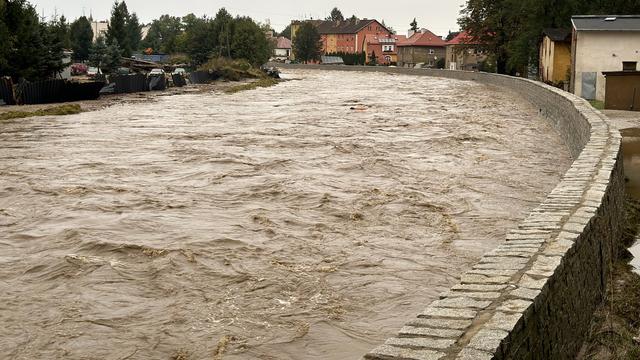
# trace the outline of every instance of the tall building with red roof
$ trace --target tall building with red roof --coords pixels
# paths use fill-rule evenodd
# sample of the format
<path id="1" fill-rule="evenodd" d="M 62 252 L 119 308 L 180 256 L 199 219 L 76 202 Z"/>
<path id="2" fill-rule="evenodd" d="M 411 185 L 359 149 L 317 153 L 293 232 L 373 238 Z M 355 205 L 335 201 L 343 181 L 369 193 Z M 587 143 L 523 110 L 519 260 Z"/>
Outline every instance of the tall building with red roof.
<path id="1" fill-rule="evenodd" d="M 370 19 L 350 19 L 341 21 L 309 20 L 317 29 L 321 37 L 323 54 L 342 53 L 356 54 L 364 52 L 365 40 L 369 35 L 382 36 L 390 35 L 392 34 L 386 27 L 376 20 Z M 298 21 L 293 21 L 291 26 L 292 42 L 295 43 L 296 34 L 300 26 L 304 22 Z"/>
<path id="2" fill-rule="evenodd" d="M 439 62 L 445 58 L 446 54 L 446 42 L 440 37 L 428 30 L 424 29 L 414 33 L 406 40 L 398 44 L 398 66 L 411 67 L 421 64 L 426 67 L 435 68 Z"/>

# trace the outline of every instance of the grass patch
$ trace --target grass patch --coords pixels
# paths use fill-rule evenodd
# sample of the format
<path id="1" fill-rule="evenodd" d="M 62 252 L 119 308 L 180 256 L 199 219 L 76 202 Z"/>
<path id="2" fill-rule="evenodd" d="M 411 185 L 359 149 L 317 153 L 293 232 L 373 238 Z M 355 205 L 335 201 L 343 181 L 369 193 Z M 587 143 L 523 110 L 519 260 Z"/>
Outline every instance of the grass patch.
<path id="1" fill-rule="evenodd" d="M 597 360 L 640 359 L 640 344 L 637 340 L 640 330 L 640 275 L 636 274 L 628 263 L 632 256 L 626 249 L 633 245 L 637 236 L 640 223 L 640 202 L 628 198 L 625 204 L 625 224 L 623 228 L 622 238 L 619 244 L 617 261 L 613 266 L 611 278 L 607 286 L 607 296 L 605 302 L 598 308 L 593 317 L 589 334 L 584 346 L 582 359 Z"/>
<path id="2" fill-rule="evenodd" d="M 589 100 L 589 102 L 592 106 L 593 107 L 598 110 L 604 110 L 605 108 L 605 104 L 603 101 L 595 100 Z"/>
<path id="3" fill-rule="evenodd" d="M 238 93 L 238 92 L 260 88 L 270 87 L 275 85 L 279 83 L 279 81 L 270 77 L 266 77 L 250 83 L 239 85 L 234 86 L 229 88 L 225 90 L 225 93 L 230 94 Z"/>
<path id="4" fill-rule="evenodd" d="M 248 78 L 263 78 L 265 75 L 263 71 L 254 67 L 248 62 L 245 60 L 232 60 L 220 57 L 211 59 L 205 64 L 201 66 L 198 70 L 207 71 L 212 74 L 213 74 L 214 78 L 229 81 L 239 81 Z"/>
<path id="5" fill-rule="evenodd" d="M 63 105 L 34 111 L 11 111 L 4 113 L 0 113 L 0 120 L 7 120 L 40 116 L 68 115 L 75 114 L 82 112 L 80 105 L 74 104 L 67 104 Z"/>

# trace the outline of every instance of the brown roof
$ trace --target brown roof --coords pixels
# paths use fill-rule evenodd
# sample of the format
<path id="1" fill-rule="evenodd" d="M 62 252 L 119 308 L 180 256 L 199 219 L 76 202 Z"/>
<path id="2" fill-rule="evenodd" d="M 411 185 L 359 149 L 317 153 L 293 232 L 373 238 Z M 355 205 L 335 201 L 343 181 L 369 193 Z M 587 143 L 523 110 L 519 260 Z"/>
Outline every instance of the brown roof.
<path id="1" fill-rule="evenodd" d="M 421 32 L 416 33 L 409 38 L 405 41 L 397 45 L 399 46 L 422 46 L 443 47 L 448 44 L 441 38 L 428 30 L 424 30 Z"/>
<path id="2" fill-rule="evenodd" d="M 552 41 L 560 42 L 564 42 L 566 41 L 570 42 L 572 33 L 570 29 L 552 28 L 548 28 L 543 30 L 543 35 L 545 35 L 549 37 Z"/>
<path id="3" fill-rule="evenodd" d="M 320 34 L 355 34 L 367 26 L 378 21 L 370 19 L 360 19 L 356 20 L 333 21 L 321 20 L 307 20 L 317 27 L 317 29 Z M 382 28 L 388 31 L 384 26 L 380 24 Z M 294 23 L 300 23 L 302 22 L 296 21 Z"/>

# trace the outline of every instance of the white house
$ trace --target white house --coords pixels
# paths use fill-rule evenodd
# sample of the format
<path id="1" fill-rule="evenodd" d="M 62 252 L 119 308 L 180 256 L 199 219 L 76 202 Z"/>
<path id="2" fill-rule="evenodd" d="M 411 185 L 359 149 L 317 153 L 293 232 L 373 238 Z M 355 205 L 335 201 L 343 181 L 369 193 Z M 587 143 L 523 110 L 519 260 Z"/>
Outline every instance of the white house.
<path id="1" fill-rule="evenodd" d="M 274 49 L 274 57 L 279 60 L 288 60 L 291 54 L 292 42 L 287 38 L 282 36 L 277 38 L 276 45 Z"/>
<path id="2" fill-rule="evenodd" d="M 573 27 L 572 38 L 572 66 L 570 86 L 571 92 L 588 100 L 605 100 L 606 82 L 603 72 L 630 70 L 638 70 L 638 62 L 640 62 L 640 15 L 630 15 L 618 16 L 613 15 L 609 16 L 572 16 Z"/>

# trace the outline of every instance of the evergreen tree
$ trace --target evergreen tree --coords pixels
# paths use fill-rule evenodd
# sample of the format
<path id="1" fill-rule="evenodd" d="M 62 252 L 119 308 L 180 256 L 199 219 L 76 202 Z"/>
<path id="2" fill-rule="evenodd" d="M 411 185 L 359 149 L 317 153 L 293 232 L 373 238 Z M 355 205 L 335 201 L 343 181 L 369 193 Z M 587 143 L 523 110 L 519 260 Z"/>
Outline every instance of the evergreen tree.
<path id="1" fill-rule="evenodd" d="M 419 31 L 418 30 L 418 24 L 416 18 L 414 18 L 412 22 L 410 24 L 410 30 L 414 31 L 415 32 Z"/>
<path id="2" fill-rule="evenodd" d="M 94 67 L 101 68 L 107 53 L 107 46 L 104 37 L 100 36 L 96 39 L 96 42 L 91 46 L 89 54 L 89 64 Z"/>
<path id="3" fill-rule="evenodd" d="M 45 63 L 45 56 L 49 55 L 42 38 L 41 24 L 35 8 L 25 0 L 0 1 L 0 8 L 4 30 L 0 30 L 8 34 L 0 43 L 0 51 L 5 53 L 5 58 L 0 63 L 0 75 L 11 76 L 15 81 L 22 78 L 34 81 L 46 78 L 52 74 L 47 73 L 48 68 Z"/>
<path id="4" fill-rule="evenodd" d="M 336 7 L 334 7 L 331 11 L 330 16 L 325 20 L 336 21 L 343 21 L 345 20 L 343 15 L 340 10 Z"/>
<path id="5" fill-rule="evenodd" d="M 72 23 L 70 30 L 71 47 L 74 53 L 74 59 L 80 61 L 84 61 L 89 59 L 89 52 L 92 46 L 93 32 L 90 21 L 84 16 L 82 16 Z"/>
<path id="6" fill-rule="evenodd" d="M 309 22 L 305 22 L 300 27 L 296 35 L 295 40 L 293 45 L 295 57 L 300 61 L 307 62 L 320 59 L 322 48 L 321 38 L 315 26 Z"/>
<path id="7" fill-rule="evenodd" d="M 70 34 L 69 25 L 66 19 L 63 14 L 61 17 L 52 21 L 50 25 L 50 29 L 54 34 L 57 39 L 62 45 L 64 49 L 71 49 Z"/>
<path id="8" fill-rule="evenodd" d="M 291 25 L 287 25 L 287 26 L 279 35 L 289 39 L 291 39 Z"/>
<path id="9" fill-rule="evenodd" d="M 43 78 L 57 76 L 68 64 L 64 64 L 62 60 L 64 48 L 63 44 L 64 40 L 56 30 L 58 30 L 58 22 L 53 22 L 49 24 L 40 23 L 41 38 L 43 46 L 40 63 L 40 77 Z"/>
<path id="10" fill-rule="evenodd" d="M 102 63 L 102 69 L 105 74 L 112 74 L 116 72 L 120 66 L 121 62 L 121 58 L 122 50 L 118 45 L 117 41 L 113 41 L 107 48 L 106 53 L 103 58 Z"/>
<path id="11" fill-rule="evenodd" d="M 125 2 L 124 1 L 120 3 L 116 0 L 112 8 L 110 20 L 106 36 L 106 43 L 110 45 L 117 43 L 119 48 L 122 50 L 122 55 L 126 57 L 131 57 L 131 47 L 129 30 L 127 24 L 129 22 L 130 16 Z"/>
<path id="12" fill-rule="evenodd" d="M 128 41 L 131 51 L 135 51 L 140 50 L 141 40 L 142 35 L 141 34 L 141 26 L 138 18 L 136 13 L 132 13 L 128 20 L 126 25 L 128 37 Z"/>
<path id="13" fill-rule="evenodd" d="M 5 0 L 0 0 L 0 39 L 7 39 L 4 41 L 0 41 L 0 75 L 5 75 L 9 73 L 7 71 L 8 67 L 8 58 L 10 53 L 12 41 L 10 37 L 9 29 L 6 23 L 5 24 L 7 6 Z"/>

